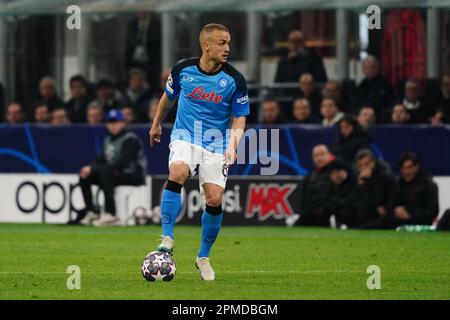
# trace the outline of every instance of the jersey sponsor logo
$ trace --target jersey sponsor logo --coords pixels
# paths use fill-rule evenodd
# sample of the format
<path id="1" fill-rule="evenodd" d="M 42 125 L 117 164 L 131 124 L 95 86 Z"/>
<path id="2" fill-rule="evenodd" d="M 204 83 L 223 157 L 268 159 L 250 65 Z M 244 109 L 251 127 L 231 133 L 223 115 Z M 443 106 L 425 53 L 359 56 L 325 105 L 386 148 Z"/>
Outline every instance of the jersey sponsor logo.
<path id="1" fill-rule="evenodd" d="M 219 78 L 218 85 L 222 88 L 224 88 L 228 86 L 229 82 L 226 78 L 221 78 L 220 80 Z"/>
<path id="2" fill-rule="evenodd" d="M 246 104 L 248 101 L 249 100 L 248 95 L 246 95 L 242 97 L 237 99 L 236 102 L 236 103 L 241 104 Z"/>
<path id="3" fill-rule="evenodd" d="M 184 75 L 182 77 L 182 81 L 187 82 L 192 82 L 194 79 L 195 78 L 190 76 Z"/>
<path id="4" fill-rule="evenodd" d="M 271 216 L 277 220 L 285 218 L 294 214 L 294 212 L 289 201 L 288 196 L 298 187 L 294 184 L 256 184 L 253 183 L 249 185 L 247 203 L 245 213 L 246 218 L 253 218 L 257 212 L 258 214 L 258 220 L 263 221 L 267 219 Z"/>
<path id="5" fill-rule="evenodd" d="M 200 100 L 212 102 L 217 104 L 221 103 L 223 99 L 223 95 L 216 95 L 216 91 L 208 92 L 202 87 L 197 87 L 187 96 L 195 100 Z"/>

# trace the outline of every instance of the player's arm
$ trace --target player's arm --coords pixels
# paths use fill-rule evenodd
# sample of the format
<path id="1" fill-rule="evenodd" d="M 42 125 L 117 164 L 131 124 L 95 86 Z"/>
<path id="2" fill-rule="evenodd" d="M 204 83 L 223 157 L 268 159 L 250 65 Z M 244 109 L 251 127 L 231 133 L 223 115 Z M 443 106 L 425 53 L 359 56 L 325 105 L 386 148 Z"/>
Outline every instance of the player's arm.
<path id="1" fill-rule="evenodd" d="M 244 134 L 245 127 L 246 123 L 246 119 L 245 115 L 240 117 L 232 117 L 231 123 L 231 127 L 230 142 L 225 153 L 226 164 L 229 165 L 233 164 L 237 158 L 237 148 Z"/>
<path id="2" fill-rule="evenodd" d="M 156 142 L 160 143 L 160 138 L 162 134 L 161 122 L 163 121 L 167 114 L 173 106 L 176 100 L 170 100 L 166 93 L 164 92 L 159 102 L 155 116 L 153 121 L 152 126 L 149 132 L 150 140 L 150 145 L 153 146 Z"/>

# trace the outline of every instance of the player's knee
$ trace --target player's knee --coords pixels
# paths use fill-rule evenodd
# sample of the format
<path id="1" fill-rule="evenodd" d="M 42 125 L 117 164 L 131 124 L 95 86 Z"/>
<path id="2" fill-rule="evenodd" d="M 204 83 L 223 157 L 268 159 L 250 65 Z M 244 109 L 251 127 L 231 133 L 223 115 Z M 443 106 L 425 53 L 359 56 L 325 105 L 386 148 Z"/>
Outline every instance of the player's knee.
<path id="1" fill-rule="evenodd" d="M 180 184 L 184 184 L 184 183 L 187 179 L 189 176 L 189 169 L 185 167 L 187 166 L 185 165 L 173 165 L 170 167 L 169 180 L 170 180 L 174 181 Z"/>
<path id="2" fill-rule="evenodd" d="M 222 202 L 222 193 L 220 192 L 210 192 L 207 194 L 205 194 L 206 202 L 207 205 L 212 207 L 216 207 L 221 206 Z"/>

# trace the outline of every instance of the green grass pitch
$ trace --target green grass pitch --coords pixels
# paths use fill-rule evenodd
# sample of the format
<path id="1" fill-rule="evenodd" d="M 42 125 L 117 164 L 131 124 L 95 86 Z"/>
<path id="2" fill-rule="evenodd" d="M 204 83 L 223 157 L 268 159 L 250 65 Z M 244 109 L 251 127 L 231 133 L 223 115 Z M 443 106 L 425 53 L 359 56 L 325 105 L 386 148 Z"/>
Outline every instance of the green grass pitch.
<path id="1" fill-rule="evenodd" d="M 211 260 L 216 272 L 216 282 L 202 282 L 194 265 L 200 237 L 200 227 L 176 226 L 176 244 L 174 257 L 177 264 L 177 273 L 174 281 L 152 283 L 144 281 L 140 273 L 140 264 L 145 254 L 155 249 L 160 232 L 160 226 L 101 228 L 75 226 L 0 224 L 0 299 L 450 299 L 450 233 L 413 233 L 389 231 L 344 231 L 314 228 L 257 227 L 224 227 L 213 249 Z M 79 265 L 81 272 L 81 290 L 67 290 L 66 281 L 70 275 L 66 272 L 68 265 Z M 381 269 L 381 290 L 371 290 L 367 289 L 367 268 L 371 265 L 378 265 Z"/>

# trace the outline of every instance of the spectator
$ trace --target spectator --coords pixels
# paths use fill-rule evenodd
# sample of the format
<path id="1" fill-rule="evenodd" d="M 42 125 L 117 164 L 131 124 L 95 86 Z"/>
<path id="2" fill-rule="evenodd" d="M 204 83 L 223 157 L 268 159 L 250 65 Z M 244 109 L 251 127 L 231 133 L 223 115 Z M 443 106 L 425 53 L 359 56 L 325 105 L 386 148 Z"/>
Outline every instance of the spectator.
<path id="1" fill-rule="evenodd" d="M 12 102 L 7 106 L 6 113 L 6 122 L 10 125 L 14 125 L 19 124 L 25 122 L 25 118 L 26 118 L 22 105 L 17 102 Z"/>
<path id="2" fill-rule="evenodd" d="M 124 120 L 127 125 L 129 125 L 135 122 L 135 114 L 133 108 L 130 106 L 123 106 L 121 109 L 121 111 L 124 116 Z"/>
<path id="3" fill-rule="evenodd" d="M 154 118 L 156 114 L 157 108 L 159 103 L 159 99 L 158 98 L 155 98 L 151 99 L 147 109 L 147 120 L 151 125 L 153 122 Z"/>
<path id="4" fill-rule="evenodd" d="M 410 119 L 411 117 L 409 111 L 401 104 L 397 104 L 393 106 L 391 118 L 393 124 L 405 124 L 410 123 Z"/>
<path id="5" fill-rule="evenodd" d="M 94 101 L 89 104 L 89 105 L 87 109 L 87 123 L 90 125 L 97 125 L 102 124 L 103 120 L 104 114 L 103 108 L 95 101 Z"/>
<path id="6" fill-rule="evenodd" d="M 358 112 L 360 107 L 368 103 L 372 105 L 379 119 L 383 113 L 383 109 L 389 106 L 393 96 L 393 91 L 387 79 L 380 74 L 378 60 L 372 56 L 368 56 L 362 63 L 362 69 L 364 77 L 360 84 L 356 87 L 354 99 L 354 110 Z"/>
<path id="7" fill-rule="evenodd" d="M 71 98 L 67 102 L 65 106 L 69 113 L 71 121 L 78 123 L 86 122 L 86 116 L 87 108 L 91 100 L 88 94 L 88 84 L 85 78 L 80 75 L 75 75 L 70 80 L 70 84 Z"/>
<path id="8" fill-rule="evenodd" d="M 344 112 L 350 112 L 351 110 L 351 103 L 349 98 L 343 93 L 341 85 L 338 81 L 328 81 L 324 86 L 322 90 L 322 96 L 328 98 L 332 98 L 337 104 L 340 110 Z"/>
<path id="9" fill-rule="evenodd" d="M 37 103 L 34 109 L 34 119 L 35 123 L 46 124 L 48 123 L 50 119 L 50 114 L 47 105 L 43 103 Z"/>
<path id="10" fill-rule="evenodd" d="M 103 79 L 98 82 L 96 89 L 96 100 L 99 105 L 103 108 L 104 112 L 107 112 L 112 109 L 119 109 L 120 105 L 116 96 L 116 91 L 114 83 L 107 79 Z"/>
<path id="11" fill-rule="evenodd" d="M 432 119 L 431 120 L 432 124 L 450 123 L 450 73 L 442 76 L 440 85 L 440 89 L 438 93 L 432 97 L 431 101 L 429 104 L 435 111 Z"/>
<path id="12" fill-rule="evenodd" d="M 130 106 L 143 118 L 145 114 L 146 108 L 147 103 L 151 96 L 151 94 L 148 83 L 146 81 L 146 77 L 143 71 L 139 69 L 135 68 L 129 71 L 128 86 L 126 90 L 122 94 L 122 105 Z"/>
<path id="13" fill-rule="evenodd" d="M 97 226 L 116 225 L 120 224 L 119 218 L 116 215 L 116 209 L 114 199 L 114 190 L 117 185 L 141 185 L 145 184 L 146 170 L 146 159 L 144 154 L 141 140 L 133 132 L 126 129 L 126 125 L 123 115 L 119 110 L 113 109 L 106 116 L 107 127 L 109 134 L 104 140 L 102 153 L 89 165 L 83 167 L 80 172 L 80 184 L 86 206 L 85 216 L 80 220 L 81 216 L 76 220 L 83 224 L 93 224 Z M 91 185 L 96 184 L 103 190 L 105 197 L 105 214 L 99 217 L 99 210 L 95 208 L 92 200 Z"/>
<path id="14" fill-rule="evenodd" d="M 304 43 L 304 34 L 299 30 L 294 30 L 289 33 L 287 41 L 288 41 L 288 53 L 286 57 L 279 61 L 277 68 L 275 79 L 275 82 L 296 82 L 302 74 L 309 73 L 313 75 L 314 79 L 319 82 L 326 82 L 327 78 L 322 59 L 312 49 L 305 48 Z"/>
<path id="15" fill-rule="evenodd" d="M 51 113 L 51 120 L 50 124 L 55 125 L 67 125 L 71 124 L 68 114 L 67 110 L 63 107 L 55 107 Z"/>
<path id="16" fill-rule="evenodd" d="M 328 175 L 329 183 L 324 191 L 325 196 L 323 206 L 323 221 L 328 220 L 331 227 L 336 227 L 336 226 L 343 227 L 343 225 L 347 226 L 352 213 L 351 205 L 354 197 L 355 187 L 355 179 L 351 167 L 344 162 L 339 160 L 335 160 L 328 165 Z M 330 218 L 334 215 L 335 226 L 333 224 L 332 220 Z"/>
<path id="17" fill-rule="evenodd" d="M 430 111 L 428 106 L 426 106 L 423 100 L 421 91 L 420 84 L 417 80 L 411 79 L 407 80 L 404 86 L 404 97 L 402 101 L 399 101 L 406 109 L 409 112 L 411 120 L 410 121 L 414 123 L 426 122 L 426 121 L 431 115 Z"/>
<path id="18" fill-rule="evenodd" d="M 272 99 L 266 99 L 262 104 L 262 111 L 263 115 L 262 120 L 263 124 L 268 125 L 282 124 L 285 122 L 282 114 L 280 105 L 279 104 L 276 100 Z"/>
<path id="19" fill-rule="evenodd" d="M 305 73 L 300 76 L 299 81 L 299 96 L 307 99 L 310 103 L 312 109 L 312 113 L 316 116 L 320 116 L 320 105 L 322 98 L 320 91 L 316 88 L 313 76 L 309 73 Z"/>
<path id="20" fill-rule="evenodd" d="M 41 79 L 39 83 L 39 92 L 40 100 L 42 100 L 48 107 L 51 112 L 57 107 L 64 105 L 63 101 L 58 97 L 56 89 L 55 81 L 51 78 L 47 76 Z"/>
<path id="21" fill-rule="evenodd" d="M 359 124 L 364 128 L 367 128 L 372 125 L 376 123 L 376 115 L 374 109 L 370 106 L 363 106 L 359 111 L 357 119 Z"/>
<path id="22" fill-rule="evenodd" d="M 321 103 L 321 114 L 323 118 L 322 123 L 322 125 L 327 126 L 332 126 L 336 124 L 343 116 L 344 118 L 344 113 L 340 112 L 334 100 L 330 98 L 324 98 Z"/>
<path id="23" fill-rule="evenodd" d="M 339 137 L 336 143 L 333 148 L 333 153 L 339 158 L 349 163 L 353 163 L 355 161 L 355 157 L 359 150 L 370 147 L 369 146 L 371 139 L 368 132 L 360 126 L 356 119 L 353 115 L 347 115 L 339 121 Z"/>
<path id="24" fill-rule="evenodd" d="M 318 119 L 315 118 L 312 114 L 310 103 L 307 99 L 303 98 L 298 98 L 294 101 L 293 108 L 293 116 L 295 123 L 302 124 L 316 124 L 320 123 Z"/>
<path id="25" fill-rule="evenodd" d="M 138 68 L 144 71 L 147 75 L 151 87 L 158 87 L 158 78 L 161 68 L 161 23 L 159 18 L 156 14 L 149 12 L 137 13 L 137 17 L 131 21 L 128 27 L 126 50 L 126 65 L 127 69 Z"/>
<path id="26" fill-rule="evenodd" d="M 330 223 L 328 217 L 323 217 L 324 190 L 327 188 L 328 180 L 328 171 L 327 166 L 336 159 L 330 152 L 326 146 L 322 144 L 314 146 L 312 153 L 312 156 L 315 167 L 316 168 L 306 176 L 302 184 L 302 194 L 300 204 L 300 218 L 297 222 L 302 225 L 319 225 L 326 226 Z"/>
<path id="27" fill-rule="evenodd" d="M 431 225 L 439 213 L 438 192 L 438 188 L 431 178 L 424 173 L 420 167 L 420 164 L 415 154 L 407 152 L 401 155 L 399 163 L 400 165 L 400 176 L 396 182 L 396 196 L 393 213 L 384 216 L 370 226 L 373 228 L 395 228 L 400 225 L 411 224 L 422 224 Z"/>
<path id="28" fill-rule="evenodd" d="M 439 212 L 438 195 L 438 188 L 431 178 L 422 171 L 420 164 L 415 154 L 409 152 L 401 155 L 399 163 L 400 165 L 400 176 L 397 182 L 398 195 L 394 212 L 395 217 L 399 224 L 432 224 L 434 218 L 436 218 Z"/>
<path id="29" fill-rule="evenodd" d="M 355 215 L 351 221 L 350 225 L 362 228 L 374 228 L 378 227 L 378 220 L 390 214 L 392 214 L 395 202 L 396 195 L 395 190 L 395 177 L 391 174 L 387 165 L 377 160 L 369 149 L 361 149 L 356 156 L 356 162 L 358 170 L 357 175 L 357 186 L 353 203 L 355 210 Z"/>

